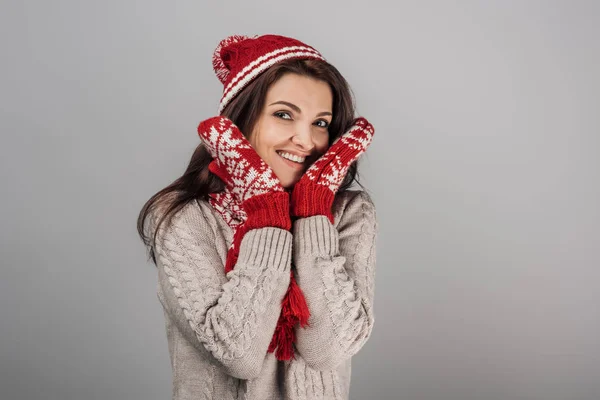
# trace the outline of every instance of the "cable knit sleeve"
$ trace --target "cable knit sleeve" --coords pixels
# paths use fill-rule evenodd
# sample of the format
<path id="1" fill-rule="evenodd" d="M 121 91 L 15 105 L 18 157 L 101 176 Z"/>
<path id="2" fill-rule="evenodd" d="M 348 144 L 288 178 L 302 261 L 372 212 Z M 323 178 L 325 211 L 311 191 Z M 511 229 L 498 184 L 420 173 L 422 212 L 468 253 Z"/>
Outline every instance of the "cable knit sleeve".
<path id="1" fill-rule="evenodd" d="M 168 316 L 192 345 L 211 359 L 218 362 L 230 376 L 248 380 L 259 375 L 281 310 L 281 302 L 289 284 L 290 277 L 292 236 L 291 232 L 275 227 L 266 227 L 249 231 L 241 242 L 238 260 L 233 270 L 225 276 L 222 256 L 217 251 L 214 217 L 193 201 L 175 214 L 166 228 L 161 224 L 155 248 L 158 271 L 158 296 Z"/>
<path id="2" fill-rule="evenodd" d="M 361 191 L 348 200 L 339 221 L 337 228 L 324 216 L 314 216 L 296 220 L 293 229 L 294 236 L 293 261 L 295 263 L 298 283 L 304 294 L 311 314 L 308 328 L 296 327 L 297 348 L 307 364 L 317 370 L 333 369 L 344 360 L 356 354 L 363 346 L 371 334 L 374 322 L 373 307 L 375 263 L 376 259 L 375 245 L 376 241 L 377 223 L 374 204 L 366 192 Z"/>

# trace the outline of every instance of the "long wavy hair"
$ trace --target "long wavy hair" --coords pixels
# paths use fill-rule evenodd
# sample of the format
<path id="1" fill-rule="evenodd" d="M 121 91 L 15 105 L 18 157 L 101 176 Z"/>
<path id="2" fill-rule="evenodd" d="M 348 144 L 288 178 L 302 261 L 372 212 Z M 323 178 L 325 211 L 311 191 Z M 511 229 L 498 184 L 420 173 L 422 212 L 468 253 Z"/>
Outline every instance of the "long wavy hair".
<path id="1" fill-rule="evenodd" d="M 235 97 L 224 109 L 221 114 L 234 122 L 246 137 L 253 129 L 260 115 L 269 87 L 286 73 L 293 73 L 323 81 L 329 84 L 333 95 L 332 120 L 329 126 L 329 145 L 351 127 L 355 117 L 355 107 L 354 96 L 347 81 L 333 65 L 321 60 L 287 60 L 273 66 L 256 78 Z M 159 226 L 163 223 L 170 223 L 171 218 L 189 202 L 197 200 L 208 200 L 209 194 L 224 190 L 224 183 L 208 169 L 212 157 L 201 141 L 193 153 L 184 174 L 169 185 L 152 196 L 143 206 L 138 216 L 137 223 L 138 233 L 148 250 L 148 257 L 156 264 L 154 248 Z M 355 161 L 350 167 L 337 193 L 348 190 L 354 182 L 363 187 L 358 178 L 358 165 Z M 157 216 L 158 221 L 154 227 L 154 232 L 148 232 L 144 229 L 146 220 L 151 213 Z"/>

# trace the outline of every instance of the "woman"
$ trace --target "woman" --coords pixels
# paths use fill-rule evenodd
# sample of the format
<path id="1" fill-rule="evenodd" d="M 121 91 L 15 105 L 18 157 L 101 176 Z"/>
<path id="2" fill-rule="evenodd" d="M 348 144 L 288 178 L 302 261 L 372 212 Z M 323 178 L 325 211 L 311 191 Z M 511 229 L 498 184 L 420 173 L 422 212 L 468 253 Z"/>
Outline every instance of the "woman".
<path id="1" fill-rule="evenodd" d="M 356 161 L 369 145 L 375 130 L 364 118 L 354 119 L 354 106 L 347 82 L 315 49 L 295 39 L 276 35 L 250 37 L 235 35 L 222 40 L 213 54 L 213 66 L 224 87 L 218 116 L 202 121 L 197 129 L 201 140 L 184 175 L 152 197 L 144 206 L 138 218 L 138 229 L 158 270 L 158 296 L 164 311 L 173 375 L 173 399 L 349 399 L 351 359 L 367 341 L 373 328 L 373 300 L 377 222 L 373 202 L 364 191 L 348 190 L 357 173 Z"/>

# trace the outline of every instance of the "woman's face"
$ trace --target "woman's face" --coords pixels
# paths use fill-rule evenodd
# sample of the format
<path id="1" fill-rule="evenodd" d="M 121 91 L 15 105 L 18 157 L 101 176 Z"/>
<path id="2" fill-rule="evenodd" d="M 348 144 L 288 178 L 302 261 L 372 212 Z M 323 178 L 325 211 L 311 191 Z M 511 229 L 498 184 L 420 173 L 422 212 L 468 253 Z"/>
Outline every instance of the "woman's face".
<path id="1" fill-rule="evenodd" d="M 327 151 L 329 140 L 328 128 L 332 120 L 332 91 L 326 82 L 292 73 L 287 73 L 271 85 L 267 93 L 265 103 L 253 130 L 249 136 L 248 140 L 261 158 L 269 165 L 279 179 L 284 188 L 289 189 L 297 182 L 309 166 Z"/>

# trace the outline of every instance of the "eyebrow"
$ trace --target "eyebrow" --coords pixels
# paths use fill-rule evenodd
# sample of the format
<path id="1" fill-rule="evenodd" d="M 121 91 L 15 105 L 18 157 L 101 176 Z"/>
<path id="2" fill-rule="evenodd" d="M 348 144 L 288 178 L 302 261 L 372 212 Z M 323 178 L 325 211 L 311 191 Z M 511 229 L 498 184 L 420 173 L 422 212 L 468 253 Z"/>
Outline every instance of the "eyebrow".
<path id="1" fill-rule="evenodd" d="M 291 108 L 296 112 L 300 114 L 301 113 L 301 109 L 297 106 L 289 102 L 285 101 L 279 101 L 269 104 L 269 106 L 277 104 L 282 104 L 287 106 Z M 325 111 L 327 112 L 322 112 L 317 115 L 317 117 L 320 116 L 324 116 L 328 115 L 332 116 L 332 114 L 333 113 Z"/>

